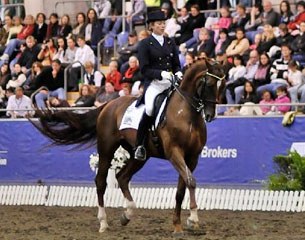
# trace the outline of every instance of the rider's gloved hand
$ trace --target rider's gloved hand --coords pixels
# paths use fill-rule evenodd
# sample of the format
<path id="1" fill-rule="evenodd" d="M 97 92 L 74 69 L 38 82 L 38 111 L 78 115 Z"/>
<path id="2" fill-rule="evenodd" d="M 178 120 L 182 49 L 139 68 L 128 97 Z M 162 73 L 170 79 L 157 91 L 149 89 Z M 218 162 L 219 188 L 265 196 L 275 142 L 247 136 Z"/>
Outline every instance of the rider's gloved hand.
<path id="1" fill-rule="evenodd" d="M 183 77 L 183 73 L 180 71 L 179 71 L 175 73 L 175 75 L 179 83 L 181 82 Z"/>
<path id="2" fill-rule="evenodd" d="M 166 71 L 162 71 L 161 74 L 162 80 L 170 81 L 171 82 L 173 78 L 173 74 L 170 72 Z"/>

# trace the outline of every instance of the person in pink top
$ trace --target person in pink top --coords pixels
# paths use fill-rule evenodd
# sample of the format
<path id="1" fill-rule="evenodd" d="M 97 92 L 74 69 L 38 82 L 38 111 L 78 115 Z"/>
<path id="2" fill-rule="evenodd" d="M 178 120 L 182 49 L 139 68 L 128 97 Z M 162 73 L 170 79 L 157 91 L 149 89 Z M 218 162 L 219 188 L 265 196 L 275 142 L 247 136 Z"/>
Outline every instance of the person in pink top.
<path id="1" fill-rule="evenodd" d="M 271 92 L 267 90 L 265 90 L 262 94 L 262 99 L 259 103 L 261 109 L 263 114 L 264 115 L 270 111 L 271 111 L 271 107 L 273 106 L 270 105 L 265 105 L 268 104 L 273 104 L 274 102 L 274 100 L 272 98 Z"/>
<path id="2" fill-rule="evenodd" d="M 276 104 L 284 104 L 291 103 L 291 101 L 288 95 L 287 87 L 285 86 L 279 86 L 276 91 L 277 97 L 274 102 Z M 271 107 L 271 111 L 268 112 L 267 115 L 273 115 L 284 114 L 290 110 L 291 106 L 289 105 L 279 105 L 277 106 L 273 106 Z"/>
<path id="3" fill-rule="evenodd" d="M 228 29 L 232 22 L 232 20 L 229 8 L 226 6 L 225 6 L 220 9 L 220 13 L 221 17 L 220 17 L 218 22 L 212 25 L 212 30 L 213 30 L 215 34 L 214 35 L 214 40 L 216 44 L 219 36 L 219 30 L 222 29 Z"/>

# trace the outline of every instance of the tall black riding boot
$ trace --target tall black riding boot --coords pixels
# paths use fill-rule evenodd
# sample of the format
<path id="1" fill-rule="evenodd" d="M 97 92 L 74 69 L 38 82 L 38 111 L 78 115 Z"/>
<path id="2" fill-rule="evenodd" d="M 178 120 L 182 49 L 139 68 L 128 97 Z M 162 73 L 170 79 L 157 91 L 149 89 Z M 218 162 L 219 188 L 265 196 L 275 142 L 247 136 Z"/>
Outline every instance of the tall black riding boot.
<path id="1" fill-rule="evenodd" d="M 152 118 L 149 116 L 144 112 L 140 122 L 139 127 L 137 133 L 136 147 L 135 154 L 135 159 L 142 161 L 145 161 L 146 159 L 146 150 L 144 144 L 145 146 L 145 141 L 148 134 L 149 126 L 150 128 L 151 120 Z"/>

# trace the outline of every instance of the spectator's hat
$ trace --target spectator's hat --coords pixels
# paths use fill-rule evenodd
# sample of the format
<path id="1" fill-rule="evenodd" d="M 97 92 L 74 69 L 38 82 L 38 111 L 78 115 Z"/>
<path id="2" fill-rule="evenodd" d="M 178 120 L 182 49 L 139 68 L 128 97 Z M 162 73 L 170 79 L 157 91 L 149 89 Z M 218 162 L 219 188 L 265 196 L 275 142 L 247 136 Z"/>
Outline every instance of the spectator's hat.
<path id="1" fill-rule="evenodd" d="M 157 21 L 165 21 L 166 19 L 166 17 L 163 11 L 159 10 L 157 11 L 155 11 L 148 13 L 147 19 L 147 23 L 149 23 Z"/>

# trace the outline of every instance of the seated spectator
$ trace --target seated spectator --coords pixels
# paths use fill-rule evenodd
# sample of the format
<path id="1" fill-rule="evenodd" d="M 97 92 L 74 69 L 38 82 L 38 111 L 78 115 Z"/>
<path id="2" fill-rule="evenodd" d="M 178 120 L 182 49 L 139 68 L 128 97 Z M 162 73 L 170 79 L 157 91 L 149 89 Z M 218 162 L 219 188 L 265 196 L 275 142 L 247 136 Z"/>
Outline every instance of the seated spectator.
<path id="1" fill-rule="evenodd" d="M 274 104 L 274 100 L 273 100 L 271 92 L 267 90 L 264 90 L 262 94 L 262 98 L 259 103 L 263 116 L 264 115 L 270 111 L 271 111 L 272 104 Z M 271 105 L 268 105 L 269 104 Z"/>
<path id="2" fill-rule="evenodd" d="M 250 45 L 249 50 L 257 50 L 258 46 L 259 46 L 262 39 L 262 34 L 260 33 L 258 33 L 255 35 L 254 42 Z"/>
<path id="3" fill-rule="evenodd" d="M 34 93 L 35 90 L 37 90 L 36 85 L 36 80 L 42 72 L 43 68 L 43 66 L 40 61 L 39 63 L 38 61 L 33 63 L 31 71 L 31 75 L 27 78 L 26 82 L 23 84 L 24 94 L 30 97 L 32 93 Z"/>
<path id="4" fill-rule="evenodd" d="M 75 60 L 76 52 L 78 48 L 77 46 L 76 48 L 76 43 L 74 38 L 68 38 L 67 41 L 67 49 L 65 46 L 65 39 L 63 38 L 59 38 L 58 41 L 58 49 L 57 53 L 54 57 L 53 60 L 58 59 L 61 61 L 63 67 L 65 67 L 71 63 L 73 63 Z"/>
<path id="5" fill-rule="evenodd" d="M 276 40 L 272 26 L 268 24 L 265 24 L 263 28 L 263 32 L 261 34 L 261 39 L 256 49 L 257 50 L 259 54 L 261 54 L 265 52 L 268 52 L 271 47 L 276 43 Z"/>
<path id="6" fill-rule="evenodd" d="M 51 63 L 55 55 L 57 50 L 55 46 L 55 42 L 54 37 L 53 39 L 49 39 L 45 40 L 41 46 L 41 49 L 37 57 L 38 60 L 41 61 L 41 62 L 43 66 L 51 66 Z"/>
<path id="7" fill-rule="evenodd" d="M 291 101 L 288 95 L 287 87 L 285 86 L 279 86 L 276 90 L 277 97 L 274 102 L 276 104 L 286 104 L 291 103 Z M 277 106 L 272 106 L 271 109 L 272 110 L 265 114 L 268 115 L 273 115 L 284 114 L 290 110 L 290 106 L 288 105 L 279 105 Z"/>
<path id="8" fill-rule="evenodd" d="M 211 37 L 209 30 L 208 30 L 205 28 L 201 28 L 199 34 L 199 41 L 194 45 L 193 49 L 193 53 L 196 57 L 198 54 L 198 53 L 203 51 L 206 53 L 207 57 L 213 57 L 214 55 L 214 51 L 215 45 L 213 37 Z"/>
<path id="9" fill-rule="evenodd" d="M 272 65 L 270 71 L 270 75 L 271 83 L 258 87 L 257 92 L 260 97 L 262 93 L 264 90 L 268 90 L 271 92 L 275 95 L 276 89 L 280 86 L 286 86 L 287 88 L 288 84 L 289 86 L 287 77 L 288 75 L 288 62 L 292 59 L 291 55 L 291 51 L 290 47 L 286 45 L 282 45 L 281 50 L 282 58 L 275 60 Z"/>
<path id="10" fill-rule="evenodd" d="M 11 39 L 7 45 L 3 54 L 0 58 L 1 62 L 2 62 L 1 65 L 3 64 L 3 61 L 8 61 L 12 56 L 12 55 L 16 48 L 19 48 L 22 43 L 24 43 L 27 37 L 32 35 L 34 31 L 34 17 L 31 15 L 27 15 L 24 21 L 24 25 L 21 31 L 17 34 L 17 38 Z"/>
<path id="11" fill-rule="evenodd" d="M 118 50 L 119 55 L 118 62 L 118 68 L 122 74 L 127 70 L 128 66 L 128 62 L 130 57 L 134 55 L 137 55 L 138 51 L 138 43 L 139 43 L 136 31 L 132 31 L 134 32 L 129 33 L 128 38 L 128 42 L 119 49 Z"/>
<path id="12" fill-rule="evenodd" d="M 95 98 L 94 94 L 95 90 L 93 90 L 91 86 L 86 84 L 82 84 L 80 88 L 80 97 L 76 100 L 72 106 L 75 107 L 90 107 L 94 106 Z"/>
<path id="13" fill-rule="evenodd" d="M 252 50 L 250 53 L 250 57 L 246 65 L 246 71 L 245 75 L 238 79 L 234 84 L 235 103 L 239 103 L 239 102 L 242 97 L 244 89 L 244 85 L 246 81 L 250 81 L 253 82 L 254 77 L 258 69 L 259 63 L 259 55 L 257 51 L 256 50 Z"/>
<path id="14" fill-rule="evenodd" d="M 87 22 L 85 30 L 85 40 L 86 44 L 90 46 L 92 49 L 96 50 L 97 48 L 98 42 L 102 39 L 103 35 L 102 31 L 103 25 L 100 19 L 99 20 L 96 11 L 92 8 L 90 8 L 87 12 Z"/>
<path id="15" fill-rule="evenodd" d="M 258 21 L 257 29 L 252 31 L 247 31 L 246 34 L 247 38 L 250 39 L 251 42 L 253 42 L 254 38 L 257 33 L 261 32 L 264 25 L 267 24 L 271 25 L 273 27 L 278 26 L 279 22 L 279 14 L 273 9 L 271 1 L 267 0 L 266 0 L 264 1 L 263 2 L 263 11 L 260 15 L 259 22 Z"/>
<path id="16" fill-rule="evenodd" d="M 222 69 L 223 69 L 226 76 L 226 79 L 228 79 L 229 75 L 229 70 L 233 67 L 234 67 L 233 63 L 228 61 L 228 58 L 225 52 L 219 52 L 216 56 L 216 60 L 221 66 L 222 64 Z"/>
<path id="17" fill-rule="evenodd" d="M 102 105 L 107 102 L 119 97 L 119 95 L 117 91 L 115 91 L 114 86 L 112 82 L 106 82 L 105 84 L 105 88 L 100 88 L 98 94 L 97 92 L 96 98 L 94 104 L 97 108 L 98 107 Z"/>
<path id="18" fill-rule="evenodd" d="M 55 96 L 59 98 L 57 99 L 66 99 L 64 88 L 64 71 L 62 67 L 61 68 L 61 63 L 58 59 L 52 61 L 52 67 L 48 67 L 44 69 L 40 75 L 36 79 L 36 88 L 39 89 L 40 87 L 44 87 L 49 90 L 42 90 L 37 94 L 35 95 L 35 99 L 37 107 L 41 109 L 45 109 L 46 105 L 45 101 L 50 97 Z"/>
<path id="19" fill-rule="evenodd" d="M 300 23 L 305 21 L 305 3 L 304 1 L 300 1 L 298 2 L 297 3 L 297 7 L 296 5 L 297 10 L 297 14 L 294 20 L 289 22 L 287 26 L 290 32 L 294 31 L 292 30 L 297 30 Z"/>
<path id="20" fill-rule="evenodd" d="M 77 12 L 76 19 L 76 24 L 72 30 L 72 35 L 71 37 L 75 38 L 80 35 L 85 36 L 86 22 L 86 16 L 83 12 L 79 12 L 78 14 Z"/>
<path id="21" fill-rule="evenodd" d="M 9 32 L 14 26 L 12 19 L 13 18 L 9 15 L 6 15 L 4 19 L 5 23 L 5 25 L 0 27 L 0 55 L 2 55 L 5 49 L 7 41 L 8 41 Z"/>
<path id="22" fill-rule="evenodd" d="M 244 30 L 240 28 L 237 28 L 236 31 L 236 39 L 231 42 L 231 43 L 226 50 L 226 54 L 228 57 L 232 57 L 235 55 L 241 55 L 241 56 L 248 50 L 249 46 L 250 46 L 249 41 L 245 36 Z"/>
<path id="23" fill-rule="evenodd" d="M 106 73 L 106 82 L 111 82 L 113 84 L 115 91 L 120 91 L 122 88 L 120 81 L 121 81 L 122 77 L 121 73 L 118 70 L 118 65 L 117 61 L 111 61 L 109 64 L 109 71 L 107 75 Z"/>
<path id="24" fill-rule="evenodd" d="M 212 29 L 214 32 L 214 40 L 216 44 L 219 36 L 219 31 L 222 29 L 228 29 L 230 26 L 232 22 L 232 20 L 229 8 L 227 7 L 223 7 L 219 10 L 220 12 L 220 16 L 221 16 L 218 21 L 218 22 L 212 25 Z"/>
<path id="25" fill-rule="evenodd" d="M 58 36 L 59 29 L 58 14 L 56 13 L 51 13 L 49 17 L 49 23 L 47 29 L 46 39 L 57 38 Z"/>
<path id="26" fill-rule="evenodd" d="M 293 59 L 297 61 L 303 65 L 305 65 L 305 22 L 301 22 L 299 28 L 300 26 L 300 31 L 299 35 L 297 35 L 290 45 L 292 50 L 294 53 L 292 57 Z"/>
<path id="27" fill-rule="evenodd" d="M 294 15 L 291 10 L 291 7 L 289 1 L 286 0 L 282 0 L 280 3 L 280 23 L 288 24 L 288 23 L 292 21 L 294 16 L 292 15 Z"/>
<path id="28" fill-rule="evenodd" d="M 23 94 L 23 88 L 21 87 L 16 87 L 15 91 L 15 95 L 13 95 L 9 97 L 7 107 L 6 106 L 7 112 L 7 116 L 11 117 L 12 118 L 16 118 L 31 117 L 34 115 L 34 111 L 33 111 L 31 99 Z"/>
<path id="29" fill-rule="evenodd" d="M 230 104 L 234 104 L 235 102 L 235 95 L 234 90 L 236 86 L 235 84 L 238 84 L 239 86 L 239 82 L 238 80 L 243 77 L 246 73 L 246 68 L 243 64 L 243 60 L 241 56 L 239 55 L 235 55 L 234 58 L 233 63 L 234 61 L 234 67 L 229 70 L 229 77 L 227 82 L 226 83 L 226 95 L 227 103 Z"/>
<path id="30" fill-rule="evenodd" d="M 244 85 L 243 87 L 244 89 L 243 90 L 244 94 L 243 95 L 238 103 L 238 104 L 242 104 L 245 105 L 241 107 L 239 111 L 240 116 L 241 115 L 245 115 L 249 116 L 254 115 L 262 115 L 262 113 L 261 109 L 257 106 L 255 105 L 257 104 L 259 100 L 255 90 L 254 86 L 252 82 L 247 80 Z M 234 111 L 232 110 L 231 110 L 232 112 Z"/>
<path id="31" fill-rule="evenodd" d="M 191 11 L 190 15 L 185 24 L 181 25 L 181 29 L 176 33 L 179 33 L 180 36 L 175 38 L 177 45 L 179 45 L 185 42 L 191 38 L 192 38 L 194 29 L 204 27 L 205 23 L 205 18 L 203 14 L 201 12 L 200 14 L 200 9 L 198 5 L 197 6 L 196 4 L 191 6 Z"/>
<path id="32" fill-rule="evenodd" d="M 131 96 L 131 86 L 129 85 L 125 85 L 121 88 L 123 89 L 119 92 L 119 96 Z"/>
<path id="33" fill-rule="evenodd" d="M 7 86 L 6 84 L 6 89 L 10 88 L 14 88 L 21 87 L 24 83 L 26 80 L 26 76 L 22 71 L 20 64 L 16 63 L 14 66 L 14 70 L 11 75 L 12 79 L 8 81 Z"/>
<path id="34" fill-rule="evenodd" d="M 167 19 L 165 22 L 165 28 L 164 33 L 170 38 L 174 38 L 176 34 L 181 28 L 181 26 L 179 20 L 175 17 L 177 16 L 170 14 L 171 10 L 170 3 L 172 2 L 164 2 L 161 7 L 161 12 L 162 10 L 167 18 Z M 186 21 L 188 15 L 188 12 L 184 10 L 182 12 L 183 16 L 180 17 L 180 20 L 184 19 Z M 182 18 L 185 17 L 187 17 L 186 18 Z"/>
<path id="35" fill-rule="evenodd" d="M 277 36 L 276 38 L 276 42 L 269 50 L 268 55 L 269 55 L 271 59 L 275 59 L 280 58 L 281 54 L 281 46 L 284 45 L 289 45 L 293 42 L 294 38 L 288 31 L 287 25 L 285 24 L 280 24 L 278 28 L 279 34 L 278 38 Z"/>
<path id="36" fill-rule="evenodd" d="M 228 31 L 225 29 L 220 29 L 219 33 L 219 37 L 217 41 L 216 40 L 216 44 L 214 52 L 215 56 L 219 53 L 221 52 L 224 53 L 228 47 L 230 45 L 231 41 L 228 35 Z"/>
<path id="37" fill-rule="evenodd" d="M 1 93 L 0 104 L 0 108 L 5 109 L 6 109 L 6 108 L 8 104 L 8 98 L 9 100 L 10 96 L 13 96 L 14 95 L 15 89 L 13 88 L 8 88 L 10 89 L 3 90 Z M 1 118 L 3 117 L 7 117 L 6 112 L 0 112 L 0 116 Z M 3 96 L 3 92 L 4 90 L 4 94 Z"/>
<path id="38" fill-rule="evenodd" d="M 264 53 L 262 55 L 261 53 L 257 71 L 255 73 L 253 80 L 254 86 L 256 89 L 261 86 L 266 84 L 270 83 L 270 77 L 269 73 L 271 65 L 270 63 L 270 59 L 268 55 L 269 54 Z"/>
<path id="39" fill-rule="evenodd" d="M 60 99 L 57 97 L 50 97 L 46 102 L 48 107 L 59 108 L 65 108 L 70 107 L 70 106 L 67 100 L 61 99 Z"/>
<path id="40" fill-rule="evenodd" d="M 124 74 L 122 79 L 121 80 L 122 87 L 128 85 L 130 89 L 131 89 L 134 83 L 138 81 L 139 82 L 141 82 L 143 79 L 142 75 L 139 68 L 139 63 L 138 59 L 134 56 L 131 56 L 129 59 L 129 67 L 125 73 Z"/>
<path id="41" fill-rule="evenodd" d="M 37 59 L 38 54 L 40 50 L 40 49 L 36 43 L 36 42 L 33 36 L 28 36 L 26 39 L 26 46 L 24 50 L 21 54 L 17 62 L 22 68 L 22 72 L 26 74 L 26 76 L 29 76 L 32 65 Z"/>
<path id="42" fill-rule="evenodd" d="M 10 40 L 16 38 L 18 34 L 22 31 L 23 27 L 22 23 L 22 19 L 18 16 L 14 16 L 13 19 L 13 24 L 9 29 L 6 43 L 5 44 L 4 48 L 1 48 L 4 50 L 1 50 L 1 55 L 4 52 L 5 48 L 9 43 Z"/>
<path id="43" fill-rule="evenodd" d="M 288 75 L 287 77 L 289 85 L 288 90 L 291 100 L 292 103 L 298 103 L 298 90 L 303 83 L 303 76 L 301 71 L 297 69 L 300 68 L 295 60 L 291 60 L 288 64 Z"/>
<path id="44" fill-rule="evenodd" d="M 182 69 L 182 72 L 185 73 L 185 72 L 191 65 L 192 64 L 194 63 L 195 59 L 194 54 L 191 52 L 187 52 L 185 56 L 185 62 Z"/>
<path id="45" fill-rule="evenodd" d="M 255 31 L 257 28 L 261 23 L 261 16 L 262 10 L 263 12 L 262 5 L 260 3 L 256 3 L 251 9 L 250 14 L 250 18 L 246 24 L 245 25 L 245 30 L 248 31 Z"/>
<path id="46" fill-rule="evenodd" d="M 61 17 L 61 22 L 58 29 L 58 37 L 64 37 L 64 38 L 68 36 L 72 31 L 72 28 L 70 24 L 70 19 L 69 15 L 65 14 Z"/>
<path id="47" fill-rule="evenodd" d="M 0 87 L 4 90 L 6 90 L 6 86 L 11 77 L 10 69 L 8 65 L 8 63 L 5 63 L 1 66 L 0 71 Z"/>
<path id="48" fill-rule="evenodd" d="M 82 36 L 78 36 L 77 41 L 79 47 L 77 48 L 74 61 L 78 61 L 81 63 L 74 63 L 71 70 L 69 79 L 68 84 L 70 91 L 78 91 L 78 85 L 80 77 L 81 69 L 81 68 L 80 64 L 84 65 L 86 63 L 85 62 L 89 61 L 93 63 L 95 63 L 95 56 L 93 50 L 87 45 L 84 37 Z"/>
<path id="49" fill-rule="evenodd" d="M 235 36 L 238 29 L 244 29 L 246 24 L 249 20 L 250 18 L 249 14 L 246 13 L 246 9 L 244 5 L 240 4 L 236 7 L 236 15 L 232 18 L 232 22 L 229 27 L 228 29 L 230 37 L 231 36 Z"/>
<path id="50" fill-rule="evenodd" d="M 94 8 L 96 12 L 99 19 L 103 19 L 109 16 L 111 11 L 111 2 L 108 0 L 98 0 L 100 1 L 95 1 L 94 4 L 93 8 Z"/>
<path id="51" fill-rule="evenodd" d="M 46 17 L 44 13 L 38 13 L 36 16 L 36 23 L 33 34 L 34 38 L 36 39 L 38 44 L 44 43 L 43 42 L 46 38 L 48 25 L 45 23 L 46 19 Z"/>
<path id="52" fill-rule="evenodd" d="M 92 62 L 88 61 L 84 64 L 85 71 L 84 78 L 84 84 L 92 86 L 95 86 L 96 90 L 101 87 L 101 86 L 105 84 L 105 76 L 99 71 L 95 71 L 94 69 L 94 65 Z"/>

